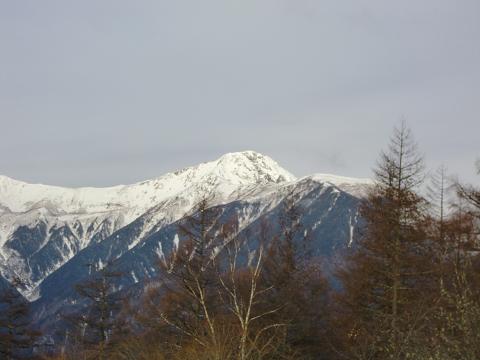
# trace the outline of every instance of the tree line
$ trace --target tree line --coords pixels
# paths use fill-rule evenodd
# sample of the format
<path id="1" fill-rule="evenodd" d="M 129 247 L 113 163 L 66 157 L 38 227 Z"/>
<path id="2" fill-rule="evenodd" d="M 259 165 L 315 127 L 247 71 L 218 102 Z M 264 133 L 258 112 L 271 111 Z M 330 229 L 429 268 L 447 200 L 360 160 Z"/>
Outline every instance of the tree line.
<path id="1" fill-rule="evenodd" d="M 225 218 L 220 208 L 211 206 L 207 196 L 182 221 L 177 230 L 183 241 L 167 256 L 158 260 L 158 276 L 147 281 L 135 295 L 116 289 L 115 282 L 123 274 L 110 270 L 113 266 L 100 269 L 92 277 L 75 286 L 83 306 L 69 314 L 62 314 L 62 332 L 54 346 L 42 347 L 41 334 L 27 325 L 28 305 L 13 290 L 5 291 L 0 300 L 0 353 L 4 359 L 36 358 L 41 359 L 110 359 L 131 360 L 170 359 L 223 360 L 298 359 L 419 360 L 480 359 L 480 258 L 479 254 L 480 188 L 450 179 L 444 167 L 426 177 L 425 165 L 410 130 L 403 124 L 394 130 L 389 146 L 380 156 L 375 169 L 375 181 L 361 202 L 360 211 L 363 223 L 360 236 L 350 248 L 345 249 L 333 274 L 325 274 L 324 260 L 313 255 L 312 244 L 301 222 L 302 209 L 294 192 L 287 195 L 277 224 L 262 223 L 255 232 L 240 231 L 238 218 Z"/>

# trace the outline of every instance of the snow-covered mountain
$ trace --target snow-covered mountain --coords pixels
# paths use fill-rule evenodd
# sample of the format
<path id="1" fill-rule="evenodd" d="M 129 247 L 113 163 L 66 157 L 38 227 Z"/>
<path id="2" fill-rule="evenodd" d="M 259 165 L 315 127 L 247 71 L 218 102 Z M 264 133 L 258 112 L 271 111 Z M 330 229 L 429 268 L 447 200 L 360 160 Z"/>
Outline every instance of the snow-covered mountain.
<path id="1" fill-rule="evenodd" d="M 240 229 L 253 229 L 267 217 L 274 223 L 287 196 L 293 195 L 302 209 L 302 222 L 315 241 L 319 256 L 329 254 L 337 248 L 351 244 L 358 221 L 358 200 L 371 182 L 364 179 L 356 179 L 320 174 L 297 179 L 270 158 L 252 151 L 227 154 L 216 160 L 164 175 L 158 178 L 131 185 L 124 185 L 107 188 L 86 188 L 72 189 L 20 182 L 0 175 L 0 273 L 7 280 L 19 275 L 27 285 L 20 291 L 31 300 L 41 298 L 37 302 L 50 305 L 54 300 L 63 303 L 71 294 L 71 285 L 89 275 L 85 263 L 101 265 L 113 260 L 122 265 L 122 271 L 128 275 L 122 286 L 135 283 L 155 274 L 154 264 L 159 254 L 171 249 L 176 238 L 177 223 L 206 195 L 211 199 L 211 205 L 219 207 L 225 215 L 232 214 L 239 220 Z"/>
<path id="2" fill-rule="evenodd" d="M 74 189 L 36 184 L 30 184 L 11 179 L 5 176 L 0 176 L 0 210 L 6 212 L 23 213 L 42 208 L 58 215 L 103 213 L 121 210 L 127 213 L 126 221 L 131 220 L 159 202 L 187 190 L 191 192 L 216 189 L 220 194 L 227 196 L 240 187 L 255 184 L 277 183 L 295 180 L 294 176 L 282 168 L 269 157 L 250 151 L 235 153 L 229 153 L 215 161 L 204 163 L 167 174 L 156 179 L 145 181 L 131 185 L 123 185 L 106 188 L 80 188 Z"/>
<path id="3" fill-rule="evenodd" d="M 226 154 L 217 160 L 163 175 L 159 178 L 130 185 L 124 185 L 107 188 L 83 188 L 73 189 L 20 182 L 0 175 L 0 272 L 10 279 L 15 275 L 22 277 L 27 285 L 26 294 L 32 297 L 31 293 L 41 281 L 90 244 L 100 242 L 114 232 L 129 224 L 153 207 L 157 209 L 156 218 L 164 224 L 177 220 L 184 214 L 204 195 L 212 194 L 216 203 L 225 202 L 236 198 L 253 186 L 282 183 L 295 180 L 294 176 L 282 168 L 270 158 L 251 151 Z M 132 244 L 139 240 L 131 238 Z M 148 231 L 147 224 L 144 231 Z"/>

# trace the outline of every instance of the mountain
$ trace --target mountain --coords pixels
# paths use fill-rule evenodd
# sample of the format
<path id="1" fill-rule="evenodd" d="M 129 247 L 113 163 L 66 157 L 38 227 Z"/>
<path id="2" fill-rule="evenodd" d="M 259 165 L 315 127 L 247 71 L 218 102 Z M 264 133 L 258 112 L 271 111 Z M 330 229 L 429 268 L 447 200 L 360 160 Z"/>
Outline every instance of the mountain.
<path id="1" fill-rule="evenodd" d="M 295 178 L 270 158 L 251 152 L 226 154 L 217 160 L 164 175 L 159 178 L 130 185 L 125 185 L 106 188 L 86 188 L 72 189 L 20 182 L 0 175 L 0 272 L 8 279 L 19 275 L 27 285 L 23 291 L 31 300 L 36 297 L 35 288 L 48 276 L 89 245 L 101 242 L 114 232 L 126 226 L 152 208 L 158 209 L 156 216 L 162 224 L 168 224 L 178 219 L 190 209 L 203 194 L 213 193 L 217 203 L 235 199 L 243 192 L 254 186 L 291 181 Z M 137 237 L 129 239 L 129 247 L 143 235 L 139 233 Z M 147 231 L 147 223 L 143 230 Z"/>
<path id="2" fill-rule="evenodd" d="M 165 255 L 175 246 L 175 242 L 184 240 L 178 234 L 178 226 L 199 201 L 208 195 L 211 206 L 217 208 L 224 218 L 237 218 L 239 230 L 254 234 L 259 232 L 260 224 L 267 222 L 275 227 L 288 199 L 293 198 L 301 211 L 301 221 L 313 244 L 315 256 L 332 257 L 340 250 L 352 244 L 361 221 L 358 215 L 358 203 L 371 182 L 368 180 L 318 174 L 297 179 L 270 158 L 252 151 L 227 154 L 216 160 L 164 175 L 158 178 L 131 185 L 124 185 L 107 188 L 86 188 L 72 189 L 20 182 L 0 175 L 0 274 L 9 281 L 17 275 L 26 283 L 25 287 L 19 290 L 30 300 L 35 302 L 39 317 L 50 317 L 63 306 L 75 300 L 72 285 L 88 277 L 93 268 L 99 269 L 114 261 L 116 269 L 127 275 L 118 283 L 119 289 L 129 287 L 155 275 L 158 257 Z"/>

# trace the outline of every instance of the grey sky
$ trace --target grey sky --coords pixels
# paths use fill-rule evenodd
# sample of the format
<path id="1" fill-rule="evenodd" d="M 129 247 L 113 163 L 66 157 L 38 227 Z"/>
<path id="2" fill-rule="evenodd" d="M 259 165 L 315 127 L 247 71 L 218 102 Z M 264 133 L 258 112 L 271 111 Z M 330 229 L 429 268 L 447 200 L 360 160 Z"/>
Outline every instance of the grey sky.
<path id="1" fill-rule="evenodd" d="M 252 149 L 269 155 L 296 175 L 323 172 L 362 177 L 369 176 L 380 149 L 385 146 L 394 124 L 404 117 L 412 128 L 431 168 L 444 161 L 450 170 L 470 181 L 480 180 L 474 174 L 474 161 L 480 154 L 480 0 L 412 0 L 398 1 L 324 0 L 81 0 L 0 0 L 0 173 L 26 181 L 73 186 L 87 185 L 98 186 L 132 182 L 154 177 L 181 167 L 216 158 L 225 152 Z"/>

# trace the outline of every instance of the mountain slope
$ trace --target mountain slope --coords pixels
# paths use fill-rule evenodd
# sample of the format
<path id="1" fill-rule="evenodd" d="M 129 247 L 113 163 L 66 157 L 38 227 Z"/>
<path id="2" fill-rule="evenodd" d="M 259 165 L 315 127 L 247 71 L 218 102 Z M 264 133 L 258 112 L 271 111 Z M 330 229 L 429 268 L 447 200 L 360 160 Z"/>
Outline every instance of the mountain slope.
<path id="1" fill-rule="evenodd" d="M 320 181 L 318 175 L 290 182 L 273 185 L 269 184 L 255 187 L 235 200 L 215 206 L 221 215 L 219 222 L 237 219 L 240 231 L 256 238 L 262 229 L 262 224 L 269 224 L 272 236 L 279 231 L 279 218 L 285 214 L 286 203 L 293 197 L 300 214 L 300 220 L 311 243 L 313 251 L 312 255 L 332 259 L 337 253 L 350 245 L 355 237 L 361 220 L 358 214 L 359 198 L 346 192 L 329 182 Z M 171 252 L 176 242 L 184 240 L 178 230 L 179 224 L 183 223 L 183 219 L 167 224 L 161 223 L 160 208 L 153 208 L 145 214 L 99 243 L 93 244 L 80 252 L 66 264 L 46 278 L 39 287 L 40 297 L 35 304 L 38 321 L 45 321 L 44 326 L 52 326 L 57 314 L 78 301 L 77 295 L 71 286 L 61 287 L 57 284 L 74 284 L 86 279 L 95 271 L 107 267 L 124 275 L 116 280 L 117 289 L 125 289 L 149 279 L 157 274 L 159 260 Z M 132 247 L 132 239 L 137 239 Z M 305 234 L 300 233 L 298 240 Z"/>
<path id="2" fill-rule="evenodd" d="M 348 178 L 324 174 L 317 174 L 297 179 L 267 156 L 250 151 L 223 155 L 220 159 L 188 168 L 140 183 L 100 189 L 90 188 L 73 189 L 27 184 L 0 176 L 0 275 L 9 280 L 16 276 L 20 276 L 27 286 L 19 290 L 34 303 L 36 321 L 53 327 L 57 315 L 78 300 L 72 285 L 89 277 L 92 272 L 107 266 L 113 266 L 125 275 L 117 283 L 118 289 L 127 289 L 136 284 L 142 286 L 143 282 L 156 275 L 159 256 L 167 256 L 177 241 L 183 241 L 178 232 L 178 227 L 199 201 L 208 196 L 210 206 L 218 208 L 224 219 L 237 219 L 239 231 L 258 237 L 263 223 L 270 224 L 272 232 L 278 231 L 280 217 L 284 215 L 285 205 L 292 197 L 299 208 L 305 232 L 311 240 L 314 251 L 312 255 L 330 259 L 353 242 L 361 222 L 358 213 L 360 199 L 371 184 L 369 180 Z"/>
<path id="3" fill-rule="evenodd" d="M 86 188 L 72 189 L 20 182 L 0 175 L 0 273 L 9 279 L 19 275 L 27 285 L 23 292 L 31 299 L 35 299 L 37 286 L 48 276 L 89 245 L 101 242 L 115 232 L 154 208 L 154 218 L 148 221 L 137 236 L 129 238 L 127 244 L 129 249 L 150 231 L 149 225 L 162 226 L 177 220 L 193 206 L 203 196 L 210 194 L 214 197 L 213 202 L 217 204 L 235 199 L 257 186 L 292 181 L 296 178 L 269 157 L 250 151 L 226 154 L 217 160 L 170 173 L 155 179 L 131 185 L 125 185 L 106 188 Z"/>

